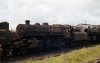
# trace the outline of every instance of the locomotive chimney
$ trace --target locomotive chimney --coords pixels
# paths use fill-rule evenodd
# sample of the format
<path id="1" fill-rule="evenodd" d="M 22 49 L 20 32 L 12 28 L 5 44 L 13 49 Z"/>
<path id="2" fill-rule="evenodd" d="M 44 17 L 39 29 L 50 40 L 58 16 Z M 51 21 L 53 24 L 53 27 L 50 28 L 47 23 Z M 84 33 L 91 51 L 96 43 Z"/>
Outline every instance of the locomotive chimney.
<path id="1" fill-rule="evenodd" d="M 25 24 L 29 24 L 28 25 L 30 24 L 30 20 L 25 20 Z"/>

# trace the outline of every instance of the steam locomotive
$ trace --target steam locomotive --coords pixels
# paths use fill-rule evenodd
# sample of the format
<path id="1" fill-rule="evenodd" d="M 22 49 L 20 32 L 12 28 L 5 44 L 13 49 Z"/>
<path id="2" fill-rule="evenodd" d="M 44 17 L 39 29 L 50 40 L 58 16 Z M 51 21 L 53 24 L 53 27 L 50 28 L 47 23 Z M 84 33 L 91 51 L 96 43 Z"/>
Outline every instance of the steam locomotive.
<path id="1" fill-rule="evenodd" d="M 5 43 L 7 43 L 6 46 L 3 44 L 5 46 L 3 46 L 5 50 L 6 53 L 8 53 L 8 56 L 10 52 L 15 55 L 17 54 L 21 54 L 21 53 L 23 54 L 27 52 L 28 51 L 32 51 L 36 49 L 39 50 L 37 49 L 42 49 L 57 48 L 63 48 L 61 47 L 66 48 L 80 46 L 84 46 L 84 45 L 96 43 L 100 41 L 100 35 L 99 28 L 92 28 L 88 27 L 88 28 L 83 31 L 85 32 L 81 32 L 80 29 L 76 29 L 69 25 L 64 25 L 56 24 L 50 25 L 47 23 L 46 22 L 41 25 L 39 23 L 33 24 L 35 25 L 30 24 L 30 22 L 31 21 L 27 20 L 26 19 L 25 24 L 19 24 L 16 28 L 16 33 L 15 35 L 17 36 L 14 41 L 12 36 L 12 32 L 8 33 L 9 32 L 7 31 L 6 30 L 7 35 L 8 36 L 4 35 L 6 37 L 10 37 L 12 38 L 6 38 L 10 40 L 11 41 L 9 41 L 5 39 L 6 40 L 2 42 Z M 4 33 L 4 30 L 3 32 L 0 34 Z M 2 31 L 1 29 L 0 32 Z M 2 45 L 1 41 L 0 42 Z"/>

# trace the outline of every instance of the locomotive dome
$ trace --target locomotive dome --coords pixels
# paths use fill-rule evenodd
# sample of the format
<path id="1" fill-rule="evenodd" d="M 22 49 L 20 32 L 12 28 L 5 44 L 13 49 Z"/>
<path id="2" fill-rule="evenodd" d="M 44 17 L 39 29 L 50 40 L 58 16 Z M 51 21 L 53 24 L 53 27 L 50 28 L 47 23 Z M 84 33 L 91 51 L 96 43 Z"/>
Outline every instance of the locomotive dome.
<path id="1" fill-rule="evenodd" d="M 50 25 L 46 22 L 45 21 L 42 25 L 46 26 Z"/>
<path id="2" fill-rule="evenodd" d="M 35 23 L 35 25 L 40 26 L 40 23 Z"/>

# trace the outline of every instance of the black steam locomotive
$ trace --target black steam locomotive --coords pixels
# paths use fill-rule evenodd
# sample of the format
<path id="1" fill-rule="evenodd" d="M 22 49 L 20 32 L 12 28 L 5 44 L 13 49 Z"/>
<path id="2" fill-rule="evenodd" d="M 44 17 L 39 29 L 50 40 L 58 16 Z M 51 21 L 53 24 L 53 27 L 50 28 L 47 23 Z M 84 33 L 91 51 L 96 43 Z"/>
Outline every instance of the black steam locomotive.
<path id="1" fill-rule="evenodd" d="M 84 30 L 86 32 L 81 32 L 80 29 L 74 29 L 72 26 L 68 25 L 61 25 L 57 24 L 49 25 L 48 23 L 44 23 L 41 25 L 38 23 L 37 23 L 33 25 L 31 25 L 29 20 L 26 20 L 26 24 L 19 24 L 16 29 L 16 34 L 17 32 L 18 37 L 15 43 L 16 43 L 16 46 L 19 46 L 19 49 L 15 47 L 17 50 L 18 52 L 19 50 L 23 51 L 27 49 L 28 50 L 39 49 L 43 49 L 54 48 L 71 47 L 81 46 L 94 43 L 100 41 L 99 39 L 100 35 L 100 32 L 96 32 L 99 30 L 93 30 L 92 28 L 88 28 Z M 21 49 L 22 48 L 24 49 Z"/>
<path id="2" fill-rule="evenodd" d="M 26 20 L 26 24 L 19 24 L 16 28 L 16 36 L 17 36 L 14 41 L 12 36 L 12 38 L 7 38 L 7 39 L 11 40 L 9 41 L 5 39 L 6 40 L 2 42 L 5 43 L 7 43 L 5 47 L 4 45 L 5 52 L 8 53 L 9 56 L 9 53 L 15 54 L 16 56 L 16 54 L 25 53 L 28 51 L 31 51 L 37 49 L 41 49 L 56 48 L 63 48 L 61 47 L 66 48 L 80 46 L 86 45 L 89 44 L 95 43 L 100 41 L 100 35 L 99 28 L 94 28 L 94 29 L 89 27 L 83 31 L 85 31 L 86 32 L 81 32 L 80 29 L 76 29 L 72 27 L 74 26 L 66 25 L 61 25 L 57 24 L 49 25 L 48 23 L 44 23 L 41 25 L 38 23 L 37 23 L 33 25 L 31 25 L 29 20 Z M 6 37 L 10 36 L 8 37 L 11 37 L 12 33 L 10 33 L 4 36 Z M 7 30 L 6 33 L 7 33 L 9 32 Z"/>

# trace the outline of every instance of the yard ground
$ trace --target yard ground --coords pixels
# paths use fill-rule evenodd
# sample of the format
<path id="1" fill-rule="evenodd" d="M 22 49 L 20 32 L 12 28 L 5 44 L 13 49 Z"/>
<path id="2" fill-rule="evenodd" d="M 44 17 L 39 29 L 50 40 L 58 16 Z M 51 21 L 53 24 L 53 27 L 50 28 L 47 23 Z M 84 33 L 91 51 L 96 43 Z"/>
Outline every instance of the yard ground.
<path id="1" fill-rule="evenodd" d="M 41 60 L 36 60 L 38 59 L 35 60 L 31 57 L 27 58 L 23 60 L 11 62 L 9 63 L 94 63 L 99 60 L 100 60 L 100 45 L 95 45 L 88 47 L 84 47 L 80 49 L 76 49 L 68 52 L 63 52 L 58 56 L 49 57 L 48 59 L 48 57 Z"/>
<path id="2" fill-rule="evenodd" d="M 98 60 L 100 59 L 100 45 L 94 45 L 96 46 L 88 47 L 83 47 L 85 48 L 75 50 L 70 52 L 64 53 L 63 52 L 60 56 L 56 57 L 53 57 L 42 60 L 37 60 L 35 61 L 31 59 L 29 59 L 26 61 L 24 62 L 27 63 L 94 63 Z"/>

